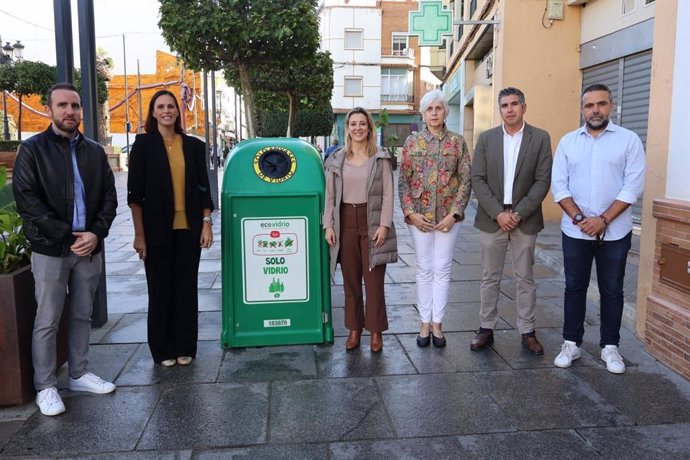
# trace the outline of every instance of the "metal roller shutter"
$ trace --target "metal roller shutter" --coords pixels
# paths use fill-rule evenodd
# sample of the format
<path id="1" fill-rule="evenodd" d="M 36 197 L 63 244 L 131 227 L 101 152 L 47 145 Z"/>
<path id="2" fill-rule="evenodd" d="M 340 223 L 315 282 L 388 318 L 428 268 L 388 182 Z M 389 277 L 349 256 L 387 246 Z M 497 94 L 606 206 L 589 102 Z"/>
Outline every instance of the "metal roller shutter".
<path id="1" fill-rule="evenodd" d="M 615 123 L 637 133 L 645 147 L 647 135 L 651 73 L 652 51 L 649 50 L 583 69 L 583 89 L 592 84 L 603 83 L 611 89 L 614 101 L 617 105 L 617 113 L 610 116 Z M 633 220 L 638 226 L 641 222 L 642 202 L 642 196 L 633 206 Z"/>

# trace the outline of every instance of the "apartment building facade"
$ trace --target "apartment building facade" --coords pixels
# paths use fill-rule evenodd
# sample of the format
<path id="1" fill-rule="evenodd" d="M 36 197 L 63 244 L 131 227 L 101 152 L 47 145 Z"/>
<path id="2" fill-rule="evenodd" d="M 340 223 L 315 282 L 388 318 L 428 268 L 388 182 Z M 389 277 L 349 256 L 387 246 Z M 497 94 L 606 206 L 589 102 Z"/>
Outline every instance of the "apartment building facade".
<path id="1" fill-rule="evenodd" d="M 418 1 L 401 0 L 377 1 L 373 0 L 323 0 L 319 8 L 321 43 L 321 49 L 330 51 L 334 62 L 334 84 L 332 105 L 336 118 L 332 135 L 342 141 L 344 137 L 344 118 L 346 113 L 354 107 L 364 107 L 377 119 L 383 108 L 389 113 L 389 125 L 381 135 L 384 139 L 396 135 L 400 146 L 410 132 L 419 129 L 420 119 L 417 112 L 420 98 L 427 90 L 438 86 L 441 82 L 428 70 L 429 50 L 417 47 L 417 38 L 408 35 L 408 21 L 409 11 L 418 9 Z"/>

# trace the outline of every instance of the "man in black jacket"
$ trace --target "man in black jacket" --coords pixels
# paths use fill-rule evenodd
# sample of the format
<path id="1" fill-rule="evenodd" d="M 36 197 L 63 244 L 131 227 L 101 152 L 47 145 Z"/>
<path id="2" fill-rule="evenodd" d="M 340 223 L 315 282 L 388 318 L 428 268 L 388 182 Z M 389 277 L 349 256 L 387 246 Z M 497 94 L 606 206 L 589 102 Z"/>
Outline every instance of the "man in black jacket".
<path id="1" fill-rule="evenodd" d="M 35 295 L 38 307 L 33 331 L 32 348 L 34 371 L 34 384 L 37 391 L 37 403 L 43 415 L 57 415 L 64 412 L 65 408 L 56 387 L 56 338 L 66 296 L 69 290 L 68 336 L 69 390 L 102 394 L 113 392 L 116 386 L 87 371 L 90 334 L 90 320 L 95 293 L 102 269 L 102 241 L 107 235 L 116 213 L 117 199 L 114 178 L 102 146 L 84 137 L 78 130 L 82 115 L 80 97 L 75 87 L 67 83 L 58 83 L 48 91 L 46 110 L 52 121 L 48 129 L 24 141 L 19 147 L 13 174 L 13 190 L 18 209 L 24 221 L 24 231 L 32 247 L 31 263 L 35 281 Z"/>

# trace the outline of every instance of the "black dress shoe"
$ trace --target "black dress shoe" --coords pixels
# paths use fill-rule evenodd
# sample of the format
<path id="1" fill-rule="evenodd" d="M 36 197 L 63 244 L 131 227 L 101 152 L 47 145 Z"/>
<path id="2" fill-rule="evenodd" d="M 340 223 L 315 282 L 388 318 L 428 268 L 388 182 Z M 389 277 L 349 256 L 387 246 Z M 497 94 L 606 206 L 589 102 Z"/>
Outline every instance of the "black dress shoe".
<path id="1" fill-rule="evenodd" d="M 493 344 L 494 342 L 493 330 L 491 329 L 480 328 L 480 330 L 472 341 L 470 345 L 471 350 L 476 351 L 483 349 L 488 345 Z"/>
<path id="2" fill-rule="evenodd" d="M 430 333 L 434 347 L 441 348 L 446 346 L 446 340 L 445 336 L 440 337 L 436 337 L 433 333 Z"/>
<path id="3" fill-rule="evenodd" d="M 426 347 L 430 345 L 431 341 L 431 332 L 429 336 L 423 337 L 420 335 L 416 338 L 416 342 L 418 347 Z"/>

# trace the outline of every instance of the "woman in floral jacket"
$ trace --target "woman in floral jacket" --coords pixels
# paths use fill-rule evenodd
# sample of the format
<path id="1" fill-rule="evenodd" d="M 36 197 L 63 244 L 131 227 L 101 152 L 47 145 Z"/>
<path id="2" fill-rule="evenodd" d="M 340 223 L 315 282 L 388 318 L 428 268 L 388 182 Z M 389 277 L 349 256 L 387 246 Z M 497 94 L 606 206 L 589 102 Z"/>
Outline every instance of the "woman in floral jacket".
<path id="1" fill-rule="evenodd" d="M 448 131 L 445 122 L 450 107 L 442 91 L 435 90 L 425 94 L 420 103 L 420 112 L 426 125 L 424 130 L 408 137 L 403 147 L 399 178 L 399 195 L 404 216 L 410 232 L 415 250 L 417 293 L 417 302 L 421 320 L 421 329 L 417 341 L 417 346 L 424 347 L 432 343 L 437 347 L 443 347 L 447 343 L 442 331 L 442 322 L 448 297 L 451 265 L 460 222 L 464 219 L 464 213 L 471 193 L 470 172 L 471 161 L 464 138 L 458 134 Z"/>

